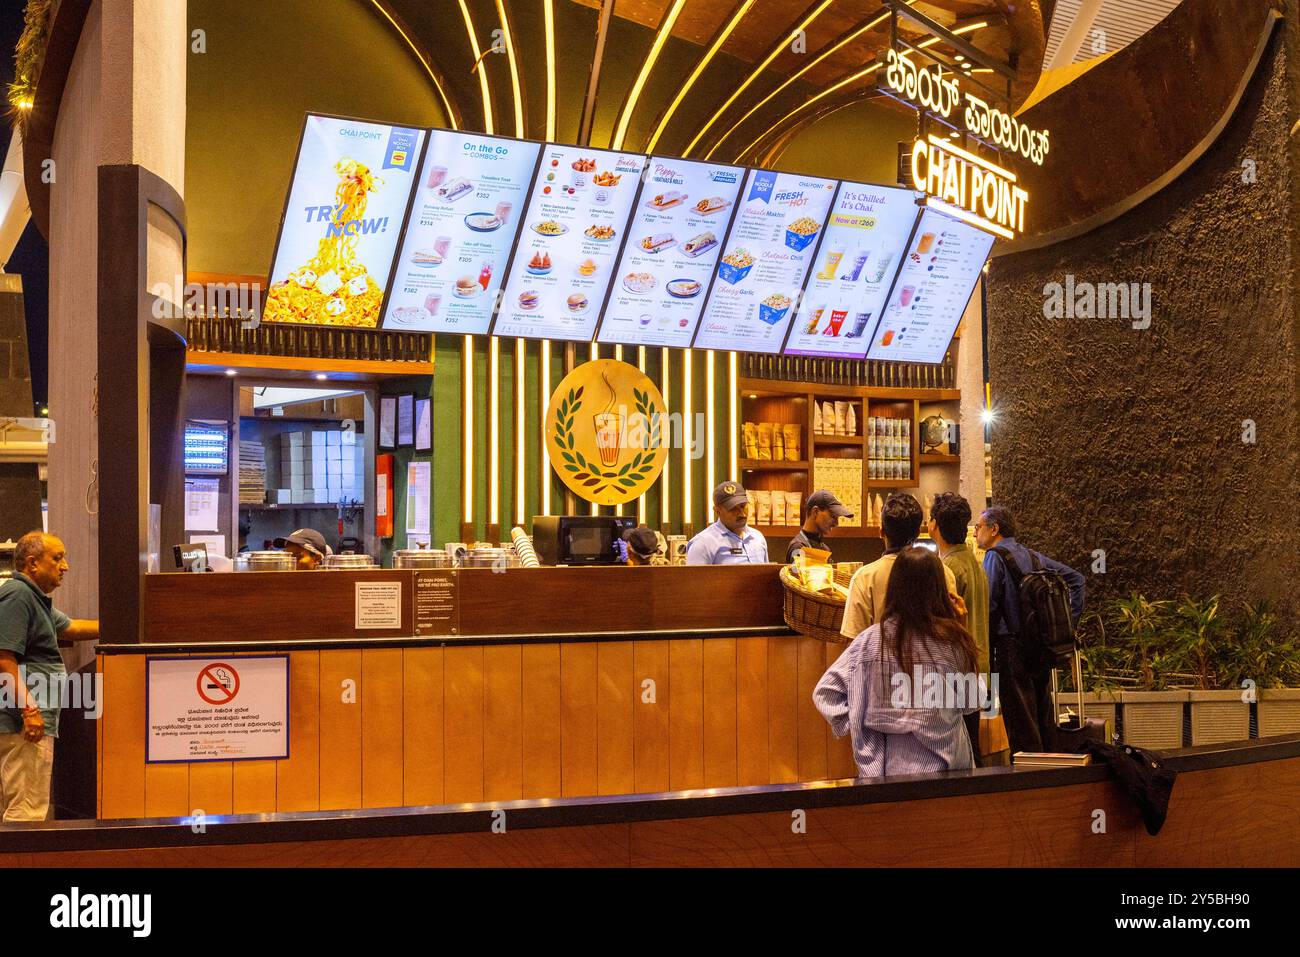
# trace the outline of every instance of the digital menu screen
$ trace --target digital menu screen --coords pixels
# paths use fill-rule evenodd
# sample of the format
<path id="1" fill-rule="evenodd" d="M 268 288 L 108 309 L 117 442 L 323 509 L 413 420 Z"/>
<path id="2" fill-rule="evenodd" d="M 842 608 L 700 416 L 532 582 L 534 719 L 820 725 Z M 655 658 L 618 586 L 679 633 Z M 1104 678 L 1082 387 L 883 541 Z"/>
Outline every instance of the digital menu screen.
<path id="1" fill-rule="evenodd" d="M 645 156 L 578 147 L 545 144 L 524 219 L 492 333 L 499 336 L 589 341 L 594 333 L 600 310 L 611 283 L 645 162 Z"/>
<path id="2" fill-rule="evenodd" d="M 961 319 L 994 241 L 992 234 L 926 208 L 915 231 L 885 313 L 873 336 L 868 359 L 932 364 L 941 362 Z"/>
<path id="3" fill-rule="evenodd" d="M 375 328 L 377 324 L 426 131 L 422 130 L 314 115 L 307 117 L 270 275 L 270 286 L 262 317 L 265 322 L 304 323 L 332 326 Z"/>
<path id="4" fill-rule="evenodd" d="M 742 168 L 652 156 L 620 260 L 614 272 L 614 282 L 597 338 L 602 343 L 688 347 L 693 339 L 710 280 L 719 257 L 746 171 Z"/>
<path id="5" fill-rule="evenodd" d="M 817 256 L 786 344 L 784 354 L 833 358 L 864 359 L 918 216 L 915 193 L 905 189 L 846 182 L 840 184 Z"/>
<path id="6" fill-rule="evenodd" d="M 780 350 L 835 192 L 836 181 L 765 170 L 750 170 L 734 220 L 694 342 L 696 348 L 772 353 Z"/>
<path id="7" fill-rule="evenodd" d="M 416 183 L 415 198 L 396 265 L 382 324 L 384 329 L 485 334 L 491 323 L 496 294 L 501 285 L 541 145 L 524 141 L 437 130 L 433 131 Z"/>

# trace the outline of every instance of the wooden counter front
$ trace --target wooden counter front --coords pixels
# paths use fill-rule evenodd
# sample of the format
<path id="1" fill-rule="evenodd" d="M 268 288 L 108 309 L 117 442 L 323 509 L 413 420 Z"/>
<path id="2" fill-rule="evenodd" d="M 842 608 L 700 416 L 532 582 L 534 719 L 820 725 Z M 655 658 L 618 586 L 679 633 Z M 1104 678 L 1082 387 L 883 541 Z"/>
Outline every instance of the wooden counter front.
<path id="1" fill-rule="evenodd" d="M 761 565 L 510 569 L 499 574 L 489 569 L 456 570 L 459 627 L 447 637 L 498 636 L 595 635 L 781 626 L 783 596 L 776 564 Z M 373 570 L 363 571 L 269 572 L 147 575 L 145 579 L 144 641 L 148 643 L 259 641 L 297 641 L 407 637 L 415 635 L 413 604 L 416 570 Z M 395 629 L 359 629 L 355 627 L 355 583 L 392 580 L 402 584 L 402 627 Z"/>

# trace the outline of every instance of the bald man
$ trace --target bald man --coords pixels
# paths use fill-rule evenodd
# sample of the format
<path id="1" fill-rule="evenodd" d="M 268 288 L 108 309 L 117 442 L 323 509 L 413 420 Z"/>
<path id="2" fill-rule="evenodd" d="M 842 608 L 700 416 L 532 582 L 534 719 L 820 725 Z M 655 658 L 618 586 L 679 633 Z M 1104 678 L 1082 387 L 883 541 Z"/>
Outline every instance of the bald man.
<path id="1" fill-rule="evenodd" d="M 58 644 L 98 639 L 98 621 L 74 620 L 53 608 L 49 595 L 60 585 L 69 567 L 63 542 L 55 536 L 34 531 L 19 538 L 15 551 L 13 578 L 0 583 L 0 819 L 6 822 L 46 820 L 49 816 L 54 740 L 57 736 L 61 694 L 66 675 Z M 28 685 L 34 685 L 39 693 L 33 694 Z"/>

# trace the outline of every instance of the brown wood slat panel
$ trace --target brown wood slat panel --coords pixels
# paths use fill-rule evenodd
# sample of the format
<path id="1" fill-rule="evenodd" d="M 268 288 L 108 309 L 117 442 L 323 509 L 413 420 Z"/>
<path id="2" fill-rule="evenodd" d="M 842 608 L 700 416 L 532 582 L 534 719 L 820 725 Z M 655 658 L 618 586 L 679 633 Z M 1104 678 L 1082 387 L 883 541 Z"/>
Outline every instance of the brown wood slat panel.
<path id="1" fill-rule="evenodd" d="M 774 637 L 768 639 L 768 677 L 769 783 L 790 783 L 798 780 L 798 681 L 799 637 Z"/>
<path id="2" fill-rule="evenodd" d="M 444 798 L 447 803 L 483 801 L 484 772 L 484 727 L 483 723 L 484 693 L 483 647 L 449 647 L 444 650 L 444 745 L 445 752 Z"/>
<path id="3" fill-rule="evenodd" d="M 402 649 L 364 649 L 362 653 L 362 685 L 365 691 L 362 702 L 360 735 L 362 743 L 362 807 L 389 807 L 402 805 L 403 719 Z"/>
<path id="4" fill-rule="evenodd" d="M 852 749 L 851 734 L 837 740 L 831 734 L 830 728 L 827 723 L 826 728 L 828 739 L 828 757 L 827 776 L 832 779 L 856 778 L 857 768 Z M 825 643 L 825 661 L 828 669 L 846 649 L 847 645 L 839 645 L 832 643 Z"/>
<path id="5" fill-rule="evenodd" d="M 669 641 L 639 641 L 633 643 L 634 673 L 634 789 L 638 792 L 656 792 L 669 788 L 669 760 L 670 716 Z M 645 701 L 647 691 L 642 684 L 648 679 L 653 680 L 653 702 Z"/>
<path id="6" fill-rule="evenodd" d="M 484 689 L 484 800 L 517 800 L 523 796 L 523 765 L 524 759 L 522 727 L 525 720 L 522 703 L 522 650 L 520 645 L 487 646 L 483 649 Z"/>
<path id="7" fill-rule="evenodd" d="M 704 787 L 703 664 L 702 640 L 683 639 L 671 641 L 669 651 L 669 667 L 671 692 L 669 706 L 670 736 L 670 788 L 674 791 Z"/>
<path id="8" fill-rule="evenodd" d="M 561 666 L 560 645 L 551 645 L 525 645 L 522 649 L 523 684 L 522 691 L 524 714 L 528 716 L 521 729 L 525 757 L 522 774 L 523 797 L 534 798 L 560 795 L 562 791 L 561 764 Z"/>
<path id="9" fill-rule="evenodd" d="M 219 762 L 195 762 L 190 765 L 189 792 L 189 803 L 192 811 L 202 810 L 205 815 L 234 813 L 233 761 L 221 761 Z M 275 809 L 273 804 L 269 810 Z"/>
<path id="10" fill-rule="evenodd" d="M 276 762 L 276 809 L 282 812 L 320 809 L 320 651 L 296 651 L 289 654 L 289 758 Z"/>
<path id="11" fill-rule="evenodd" d="M 594 795 L 598 790 L 598 758 L 597 729 L 598 701 L 598 652 L 595 644 L 562 644 L 560 648 L 561 728 L 561 794 L 566 797 Z"/>
<path id="12" fill-rule="evenodd" d="M 151 574 L 145 576 L 144 640 L 158 642 L 172 641 L 183 634 L 189 641 L 225 640 L 234 635 L 244 640 L 300 640 L 361 637 L 398 637 L 413 634 L 411 601 L 414 573 L 403 570 L 376 570 L 372 571 L 254 572 L 226 575 Z M 369 581 L 402 582 L 402 628 L 355 630 L 355 583 Z M 202 621 L 205 627 L 198 633 L 193 627 L 194 621 Z"/>
<path id="13" fill-rule="evenodd" d="M 823 643 L 814 638 L 803 637 L 794 640 L 799 642 L 798 679 L 796 711 L 797 720 L 798 758 L 799 781 L 821 780 L 827 778 L 827 741 L 830 727 L 813 704 L 812 692 L 825 671 L 825 652 Z"/>
<path id="14" fill-rule="evenodd" d="M 277 761 L 273 760 L 236 761 L 233 772 L 233 803 L 234 813 L 273 813 L 277 806 Z"/>
<path id="15" fill-rule="evenodd" d="M 443 648 L 406 648 L 403 653 L 403 804 L 410 806 L 442 804 L 443 800 L 444 758 L 443 749 L 443 685 Z"/>
<path id="16" fill-rule="evenodd" d="M 597 715 L 597 786 L 599 794 L 625 794 L 634 791 L 634 666 L 634 642 L 602 642 L 597 645 L 598 670 Z"/>
<path id="17" fill-rule="evenodd" d="M 704 640 L 702 649 L 703 679 L 704 782 L 706 787 L 735 786 L 738 782 L 736 638 Z"/>
<path id="18" fill-rule="evenodd" d="M 101 656 L 104 679 L 105 704 L 100 723 L 103 727 L 104 743 L 99 752 L 99 761 L 103 769 L 102 815 L 106 818 L 143 817 L 145 810 L 145 659 L 141 656 Z"/>
<path id="19" fill-rule="evenodd" d="M 362 681 L 362 653 L 358 650 L 324 650 L 319 653 L 320 692 L 319 703 L 319 809 L 352 809 L 361 807 L 362 793 L 362 737 L 360 732 L 364 692 Z M 345 682 L 350 682 L 348 700 L 344 700 Z"/>
<path id="20" fill-rule="evenodd" d="M 739 785 L 754 785 L 768 783 L 770 774 L 768 741 L 769 737 L 768 692 L 768 637 L 738 638 L 736 646 L 737 692 L 737 767 Z"/>

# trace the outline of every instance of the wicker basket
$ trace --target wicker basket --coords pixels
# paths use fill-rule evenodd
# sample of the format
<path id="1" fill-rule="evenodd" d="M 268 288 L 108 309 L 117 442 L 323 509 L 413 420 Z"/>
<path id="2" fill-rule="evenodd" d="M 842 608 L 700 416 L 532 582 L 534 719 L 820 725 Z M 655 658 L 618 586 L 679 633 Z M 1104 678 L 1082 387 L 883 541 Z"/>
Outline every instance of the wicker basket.
<path id="1" fill-rule="evenodd" d="M 783 612 L 784 621 L 792 629 L 802 634 L 816 639 L 839 644 L 847 644 L 848 640 L 840 632 L 846 602 L 810 591 L 801 584 L 793 572 L 792 567 L 787 565 L 782 568 L 780 578 L 785 590 Z M 838 582 L 843 575 L 852 575 L 848 569 L 843 572 L 837 569 L 836 576 Z"/>

